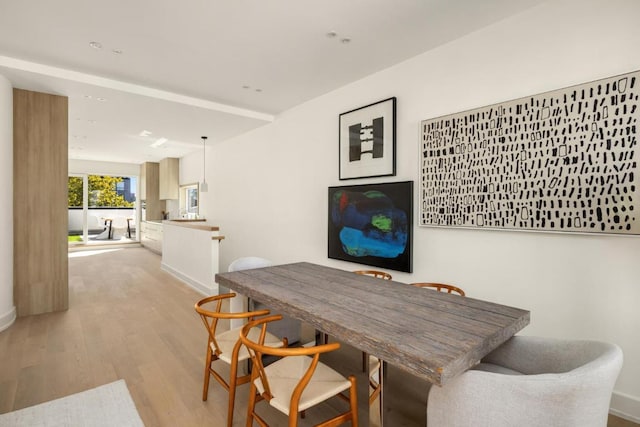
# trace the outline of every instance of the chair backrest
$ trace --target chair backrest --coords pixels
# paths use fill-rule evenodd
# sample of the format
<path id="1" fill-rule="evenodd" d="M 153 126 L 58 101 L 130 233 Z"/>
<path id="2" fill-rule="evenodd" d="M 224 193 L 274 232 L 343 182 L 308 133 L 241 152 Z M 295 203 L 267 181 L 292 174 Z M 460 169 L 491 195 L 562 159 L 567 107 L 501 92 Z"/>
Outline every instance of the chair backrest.
<path id="1" fill-rule="evenodd" d="M 250 321 L 259 316 L 263 316 L 269 314 L 269 310 L 260 310 L 249 312 L 230 313 L 222 311 L 222 304 L 225 299 L 230 299 L 236 296 L 235 292 L 226 294 L 216 295 L 204 298 L 195 303 L 194 307 L 196 311 L 200 316 L 203 323 L 208 332 L 209 338 L 209 345 L 213 344 L 216 350 L 216 354 L 219 355 L 221 351 L 216 339 L 216 330 L 219 319 L 247 319 Z M 209 304 L 214 304 L 213 310 L 209 310 L 203 307 Z"/>
<path id="2" fill-rule="evenodd" d="M 272 266 L 274 264 L 269 260 L 258 257 L 242 257 L 233 261 L 229 266 L 228 271 L 231 272 Z"/>
<path id="3" fill-rule="evenodd" d="M 122 228 L 126 228 L 127 226 L 127 222 L 126 217 L 122 216 L 115 216 L 113 219 L 112 223 L 112 227 L 121 229 Z"/>
<path id="4" fill-rule="evenodd" d="M 461 296 L 465 296 L 465 292 L 462 289 L 452 285 L 440 283 L 422 282 L 411 283 L 412 287 L 413 286 L 424 288 L 429 288 L 434 289 L 441 292 L 452 293 L 457 294 Z"/>
<path id="5" fill-rule="evenodd" d="M 252 381 L 259 378 L 262 384 L 263 389 L 262 396 L 265 400 L 269 401 L 274 397 L 272 393 L 262 360 L 262 355 L 285 357 L 308 356 L 312 358 L 306 371 L 300 378 L 291 398 L 292 401 L 298 401 L 302 395 L 304 389 L 311 379 L 319 361 L 320 354 L 330 352 L 341 348 L 338 342 L 310 347 L 297 347 L 277 348 L 264 345 L 268 324 L 282 319 L 283 315 L 273 315 L 271 316 L 263 317 L 251 321 L 244 326 L 239 335 L 241 341 L 249 351 L 252 363 Z M 252 328 L 259 329 L 258 339 L 254 341 L 248 337 Z"/>
<path id="6" fill-rule="evenodd" d="M 606 425 L 612 391 L 623 362 L 623 353 L 617 345 L 595 341 L 562 340 L 551 338 L 524 336 L 515 336 L 484 358 L 482 365 L 461 374 L 443 387 L 432 387 L 429 392 L 427 411 L 427 424 L 442 426 L 496 427 L 556 425 L 566 427 L 600 427 Z"/>
<path id="7" fill-rule="evenodd" d="M 367 275 L 386 280 L 392 280 L 392 278 L 391 274 L 382 271 L 374 270 L 357 270 L 352 272 L 362 275 Z"/>

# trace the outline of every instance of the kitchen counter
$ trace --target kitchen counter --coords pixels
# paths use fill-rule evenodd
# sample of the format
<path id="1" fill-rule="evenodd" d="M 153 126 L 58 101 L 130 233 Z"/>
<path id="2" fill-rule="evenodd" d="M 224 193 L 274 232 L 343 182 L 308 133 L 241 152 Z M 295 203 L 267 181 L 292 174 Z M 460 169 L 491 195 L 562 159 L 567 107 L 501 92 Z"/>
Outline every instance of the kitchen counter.
<path id="1" fill-rule="evenodd" d="M 225 238 L 219 234 L 219 227 L 208 223 L 204 220 L 165 220 L 162 222 L 163 232 L 162 269 L 170 273 L 205 295 L 214 295 L 218 293 L 218 286 L 213 277 L 218 273 L 219 243 Z"/>
<path id="2" fill-rule="evenodd" d="M 167 220 L 163 221 L 163 224 L 167 224 L 169 225 L 190 228 L 206 231 L 219 231 L 219 227 L 212 225 L 206 223 L 204 219 L 200 220 L 196 220 L 190 219 L 192 220 L 182 219 L 177 219 L 173 220 Z"/>

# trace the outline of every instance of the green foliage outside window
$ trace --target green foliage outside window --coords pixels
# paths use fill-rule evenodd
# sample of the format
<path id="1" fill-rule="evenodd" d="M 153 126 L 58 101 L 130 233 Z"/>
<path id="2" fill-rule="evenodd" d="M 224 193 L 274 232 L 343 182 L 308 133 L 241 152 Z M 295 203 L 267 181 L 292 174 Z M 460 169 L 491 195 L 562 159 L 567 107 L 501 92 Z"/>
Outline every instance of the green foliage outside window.
<path id="1" fill-rule="evenodd" d="M 134 203 L 125 200 L 124 196 L 118 194 L 116 188 L 117 183 L 124 181 L 122 177 L 106 176 L 88 175 L 88 203 L 89 207 L 134 207 Z M 83 181 L 82 177 L 69 177 L 68 202 L 68 207 L 82 207 L 82 199 Z"/>
<path id="2" fill-rule="evenodd" d="M 83 181 L 82 177 L 69 176 L 68 181 L 68 207 L 82 207 L 83 199 Z"/>

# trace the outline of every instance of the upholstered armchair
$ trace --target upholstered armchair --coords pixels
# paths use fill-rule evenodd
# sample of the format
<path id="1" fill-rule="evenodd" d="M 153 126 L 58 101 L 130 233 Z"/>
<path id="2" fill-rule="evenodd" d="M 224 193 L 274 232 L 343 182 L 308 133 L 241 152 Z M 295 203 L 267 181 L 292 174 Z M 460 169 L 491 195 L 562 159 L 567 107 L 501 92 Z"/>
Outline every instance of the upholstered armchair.
<path id="1" fill-rule="evenodd" d="M 571 341 L 537 337 L 515 336 L 483 359 L 482 363 L 441 387 L 434 386 L 430 389 L 427 408 L 427 427 L 531 427 L 535 426 L 590 427 L 605 427 L 613 388 L 623 362 L 622 351 L 617 345 L 602 342 L 590 341 Z"/>

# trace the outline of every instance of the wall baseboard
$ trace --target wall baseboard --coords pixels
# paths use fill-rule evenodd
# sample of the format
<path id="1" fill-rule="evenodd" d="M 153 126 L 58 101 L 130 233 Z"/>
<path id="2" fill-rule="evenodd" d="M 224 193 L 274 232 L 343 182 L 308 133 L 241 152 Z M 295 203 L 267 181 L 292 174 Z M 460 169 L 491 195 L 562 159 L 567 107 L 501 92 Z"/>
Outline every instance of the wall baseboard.
<path id="1" fill-rule="evenodd" d="M 614 391 L 612 396 L 610 410 L 610 414 L 614 415 L 632 422 L 640 424 L 640 399 L 636 397 L 627 394 Z"/>
<path id="2" fill-rule="evenodd" d="M 218 290 L 217 283 L 214 283 L 214 286 L 209 286 L 201 282 L 196 280 L 185 274 L 169 266 L 164 263 L 161 263 L 161 269 L 171 274 L 175 277 L 188 285 L 200 293 L 206 296 L 214 295 L 218 295 Z"/>
<path id="3" fill-rule="evenodd" d="M 0 316 L 0 332 L 3 331 L 8 328 L 15 322 L 16 318 L 16 308 L 14 305 L 10 310 Z"/>

